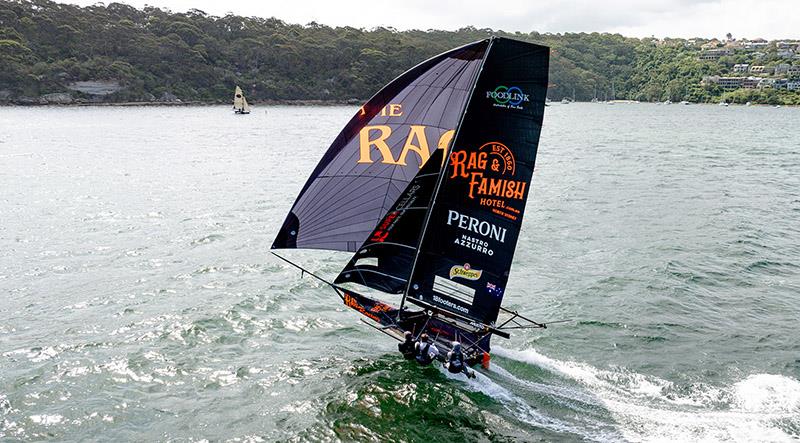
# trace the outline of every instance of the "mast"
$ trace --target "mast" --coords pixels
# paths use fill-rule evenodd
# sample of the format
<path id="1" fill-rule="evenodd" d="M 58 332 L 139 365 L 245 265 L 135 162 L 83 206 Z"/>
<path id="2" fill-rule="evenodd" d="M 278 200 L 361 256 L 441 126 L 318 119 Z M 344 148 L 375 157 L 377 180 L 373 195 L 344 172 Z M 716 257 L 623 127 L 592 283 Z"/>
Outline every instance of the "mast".
<path id="1" fill-rule="evenodd" d="M 479 78 L 483 70 L 483 67 L 490 53 L 496 37 L 492 36 L 489 40 L 489 43 L 482 60 L 480 66 L 472 80 L 467 101 L 458 123 L 453 139 L 446 151 L 443 163 L 440 169 L 436 184 L 433 193 L 420 234 L 409 276 L 413 276 L 418 262 L 422 242 L 430 221 L 431 213 L 436 201 L 439 190 L 446 174 L 449 158 L 462 127 L 463 121 L 471 102 Z M 398 311 L 398 320 L 402 313 L 405 302 L 412 285 L 411 278 L 409 278 Z"/>

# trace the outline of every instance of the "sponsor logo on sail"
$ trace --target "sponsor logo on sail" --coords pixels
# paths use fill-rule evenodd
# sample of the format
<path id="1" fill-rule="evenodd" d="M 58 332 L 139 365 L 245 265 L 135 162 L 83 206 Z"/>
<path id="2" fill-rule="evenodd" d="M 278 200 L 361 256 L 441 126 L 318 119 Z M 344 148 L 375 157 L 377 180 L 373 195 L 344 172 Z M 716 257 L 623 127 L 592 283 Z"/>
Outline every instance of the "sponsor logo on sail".
<path id="1" fill-rule="evenodd" d="M 486 91 L 486 99 L 493 99 L 493 106 L 502 108 L 513 109 L 523 109 L 523 103 L 530 102 L 529 94 L 523 93 L 522 89 L 516 86 L 507 87 L 503 85 L 499 85 L 494 90 Z"/>
<path id="2" fill-rule="evenodd" d="M 520 211 L 514 208 L 511 202 L 518 201 L 524 203 L 528 182 L 513 179 L 516 173 L 516 163 L 514 153 L 502 143 L 494 141 L 483 144 L 475 151 L 455 150 L 450 154 L 450 163 L 452 167 L 451 180 L 464 182 L 466 186 L 466 194 L 470 199 L 478 200 L 479 205 L 492 208 L 492 212 L 512 220 L 518 220 Z"/>
<path id="3" fill-rule="evenodd" d="M 454 210 L 448 210 L 447 225 L 454 225 L 461 229 L 479 234 L 484 237 L 504 243 L 507 229 L 486 221 L 460 213 Z"/>
<path id="4" fill-rule="evenodd" d="M 456 238 L 454 241 L 455 244 L 484 254 L 490 256 L 494 256 L 494 250 L 489 247 L 489 243 L 485 241 L 479 239 L 468 235 L 461 235 L 460 238 Z"/>
<path id="5" fill-rule="evenodd" d="M 435 149 L 447 150 L 456 130 L 450 130 L 440 133 L 438 140 L 428 135 L 434 131 L 423 125 L 400 125 L 376 124 L 363 126 L 360 130 L 358 138 L 359 152 L 357 163 L 362 164 L 372 164 L 376 162 L 383 164 L 405 166 L 410 162 L 416 161 L 420 169 L 426 163 Z M 398 155 L 394 141 L 388 141 L 393 135 L 393 131 L 400 132 L 405 139 Z M 394 146 L 395 152 L 391 152 Z M 376 150 L 378 155 L 374 155 Z"/>
<path id="6" fill-rule="evenodd" d="M 476 280 L 480 279 L 483 271 L 482 270 L 472 269 L 468 262 L 463 265 L 464 266 L 456 265 L 451 267 L 449 274 L 450 279 L 459 278 L 470 280 Z"/>
<path id="7" fill-rule="evenodd" d="M 434 294 L 432 298 L 435 303 L 446 306 L 452 309 L 460 311 L 464 313 L 469 313 L 469 309 L 453 302 L 449 300 L 442 298 Z"/>
<path id="8" fill-rule="evenodd" d="M 396 220 L 400 214 L 400 211 L 393 211 L 388 213 L 384 219 L 380 224 L 375 230 L 369 240 L 371 242 L 384 242 L 389 235 L 391 231 L 394 226 Z"/>

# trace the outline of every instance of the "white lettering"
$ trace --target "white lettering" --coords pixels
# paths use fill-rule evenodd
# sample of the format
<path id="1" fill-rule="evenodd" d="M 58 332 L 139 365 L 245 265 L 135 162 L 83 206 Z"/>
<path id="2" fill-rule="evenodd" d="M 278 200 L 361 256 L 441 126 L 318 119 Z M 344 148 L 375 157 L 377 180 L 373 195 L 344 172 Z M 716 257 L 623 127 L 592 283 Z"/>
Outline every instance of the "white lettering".
<path id="1" fill-rule="evenodd" d="M 477 233 L 485 237 L 491 238 L 500 242 L 500 243 L 504 243 L 507 229 L 495 225 L 486 221 L 483 221 L 476 218 L 461 214 L 453 210 L 449 210 L 448 215 L 447 224 L 452 225 L 454 221 L 458 220 L 457 227 L 462 229 Z"/>

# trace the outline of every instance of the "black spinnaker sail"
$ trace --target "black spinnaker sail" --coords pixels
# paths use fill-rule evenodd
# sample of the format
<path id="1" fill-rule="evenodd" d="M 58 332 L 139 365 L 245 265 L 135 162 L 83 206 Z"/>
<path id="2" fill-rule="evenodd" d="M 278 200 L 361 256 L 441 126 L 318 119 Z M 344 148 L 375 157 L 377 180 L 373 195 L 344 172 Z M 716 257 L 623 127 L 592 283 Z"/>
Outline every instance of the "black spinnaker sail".
<path id="1" fill-rule="evenodd" d="M 388 211 L 401 193 L 436 149 L 446 150 L 452 139 L 489 41 L 480 41 L 447 52 L 432 58 L 411 69 L 390 83 L 365 103 L 335 139 L 309 178 L 285 220 L 272 248 L 298 248 L 355 251 L 364 241 L 379 221 Z"/>
<path id="2" fill-rule="evenodd" d="M 542 123 L 548 78 L 549 48 L 519 41 L 495 37 L 446 52 L 421 64 L 394 80 L 363 106 L 334 141 L 300 193 L 272 247 L 329 249 L 356 252 L 333 284 L 328 282 L 347 305 L 380 324 L 380 330 L 396 338 L 405 330 L 430 333 L 446 350 L 452 340 L 463 342 L 470 365 L 488 357 L 490 335 L 510 336 L 502 328 L 545 327 L 514 312 L 505 311 L 501 305 L 528 197 Z M 389 293 L 404 294 L 399 309 L 342 287 L 343 283 L 354 283 Z M 498 325 L 501 311 L 511 315 Z M 406 304 L 424 307 L 422 311 L 412 311 Z"/>

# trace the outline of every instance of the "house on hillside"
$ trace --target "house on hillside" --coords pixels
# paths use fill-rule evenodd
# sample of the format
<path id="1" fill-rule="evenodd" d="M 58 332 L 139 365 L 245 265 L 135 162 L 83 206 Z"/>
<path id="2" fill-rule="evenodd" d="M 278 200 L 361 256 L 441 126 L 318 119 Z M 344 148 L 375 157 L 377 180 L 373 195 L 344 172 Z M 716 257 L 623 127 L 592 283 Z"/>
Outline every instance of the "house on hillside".
<path id="1" fill-rule="evenodd" d="M 733 67 L 733 72 L 736 73 L 747 73 L 749 69 L 750 64 L 735 64 Z"/>
<path id="2" fill-rule="evenodd" d="M 775 66 L 774 71 L 775 75 L 787 74 L 791 65 L 784 63 L 783 64 L 779 64 Z"/>
<path id="3" fill-rule="evenodd" d="M 792 80 L 787 82 L 787 89 L 790 90 L 796 90 L 800 91 L 800 80 Z"/>
<path id="4" fill-rule="evenodd" d="M 723 89 L 730 90 L 734 90 L 740 88 L 744 79 L 743 77 L 730 77 L 710 76 L 703 79 L 703 83 L 710 84 L 715 84 Z"/>
<path id="5" fill-rule="evenodd" d="M 699 56 L 699 60 L 717 60 L 723 56 L 728 56 L 733 54 L 733 50 L 723 48 L 721 49 L 711 49 L 702 51 Z"/>
<path id="6" fill-rule="evenodd" d="M 758 87 L 763 79 L 760 77 L 751 77 L 753 76 L 742 79 L 741 83 L 741 87 L 747 89 L 754 89 Z"/>
<path id="7" fill-rule="evenodd" d="M 752 65 L 754 66 L 750 66 L 749 71 L 751 73 L 756 74 L 760 74 L 765 72 L 765 66 L 761 65 Z"/>
<path id="8" fill-rule="evenodd" d="M 758 39 L 756 40 L 750 41 L 743 43 L 742 47 L 747 50 L 761 50 L 765 49 L 769 46 L 768 42 L 762 39 Z"/>
<path id="9" fill-rule="evenodd" d="M 799 42 L 795 41 L 779 41 L 777 42 L 776 43 L 776 48 L 779 49 L 789 49 L 793 48 L 798 45 Z"/>
<path id="10" fill-rule="evenodd" d="M 760 89 L 773 89 L 775 86 L 775 80 L 770 78 L 759 79 L 757 86 Z"/>

